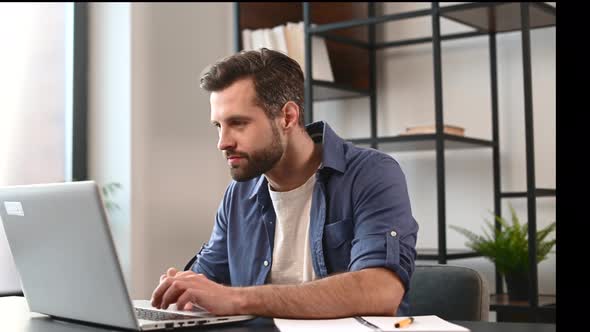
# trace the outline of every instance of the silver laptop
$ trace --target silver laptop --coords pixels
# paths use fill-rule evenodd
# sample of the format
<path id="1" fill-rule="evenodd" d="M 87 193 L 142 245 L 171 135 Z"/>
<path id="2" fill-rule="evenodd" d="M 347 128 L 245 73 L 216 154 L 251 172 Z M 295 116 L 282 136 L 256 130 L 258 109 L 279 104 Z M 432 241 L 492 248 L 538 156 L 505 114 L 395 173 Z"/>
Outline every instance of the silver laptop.
<path id="1" fill-rule="evenodd" d="M 0 217 L 16 266 L 21 278 L 22 288 L 30 310 L 57 318 L 136 330 L 149 330 L 235 322 L 255 318 L 249 315 L 231 316 L 215 316 L 198 308 L 192 311 L 162 310 L 151 307 L 149 300 L 131 301 L 124 279 L 110 230 L 107 215 L 104 208 L 100 188 L 92 181 L 0 187 Z"/>

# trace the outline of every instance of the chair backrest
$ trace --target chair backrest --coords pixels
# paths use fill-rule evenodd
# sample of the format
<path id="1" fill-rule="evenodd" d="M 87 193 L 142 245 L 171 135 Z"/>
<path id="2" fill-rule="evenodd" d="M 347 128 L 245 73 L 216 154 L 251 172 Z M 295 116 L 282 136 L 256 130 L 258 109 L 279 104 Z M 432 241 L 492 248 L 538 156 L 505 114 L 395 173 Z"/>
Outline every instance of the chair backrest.
<path id="1" fill-rule="evenodd" d="M 409 292 L 410 315 L 436 315 L 446 320 L 488 321 L 489 312 L 489 294 L 486 281 L 478 271 L 465 267 L 440 264 L 436 265 L 417 265 L 411 280 Z"/>

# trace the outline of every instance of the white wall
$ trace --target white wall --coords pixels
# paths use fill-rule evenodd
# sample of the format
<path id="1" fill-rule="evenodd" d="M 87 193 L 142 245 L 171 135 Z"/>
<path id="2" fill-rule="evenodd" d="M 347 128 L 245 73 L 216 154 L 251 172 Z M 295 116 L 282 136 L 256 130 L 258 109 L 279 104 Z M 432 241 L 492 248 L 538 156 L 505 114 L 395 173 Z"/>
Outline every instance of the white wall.
<path id="1" fill-rule="evenodd" d="M 431 43 L 378 51 L 378 135 L 398 135 L 407 126 L 434 123 L 434 87 L 432 50 Z M 477 37 L 466 39 L 442 42 L 443 99 L 444 123 L 466 127 L 466 136 L 491 140 L 491 106 L 488 37 Z M 524 135 L 524 112 L 521 45 L 519 32 L 497 35 L 501 159 L 502 191 L 526 191 L 526 173 Z M 483 218 L 489 218 L 493 207 L 493 181 L 492 152 L 490 148 L 464 150 L 450 150 L 445 153 L 447 224 L 455 224 L 480 232 Z M 536 178 L 538 188 L 556 188 L 555 173 L 556 138 L 555 117 L 555 27 L 531 31 Z M 437 248 L 436 154 L 432 151 L 416 152 L 391 153 L 400 163 L 406 175 L 413 212 L 420 226 L 417 248 Z M 343 137 L 368 137 L 370 132 L 369 119 L 369 103 L 367 99 L 324 102 L 314 104 L 314 119 L 326 119 Z M 431 36 L 431 20 L 427 17 L 380 25 L 377 31 L 383 41 Z M 548 260 L 539 264 L 539 292 L 546 294 L 555 294 L 555 254 L 551 253 Z M 473 267 L 485 274 L 493 289 L 495 282 L 493 264 L 482 258 L 451 260 L 448 263 Z M 538 202 L 537 219 L 538 229 L 555 220 L 555 198 L 539 198 Z M 429 7 L 430 3 L 385 3 L 384 14 Z M 447 228 L 447 248 L 465 248 L 465 237 Z M 527 220 L 525 199 L 510 199 L 522 222 Z M 467 30 L 456 23 L 443 19 L 441 25 L 442 34 Z M 507 200 L 503 199 L 503 212 L 508 216 Z"/>
<path id="2" fill-rule="evenodd" d="M 131 45 L 130 4 L 113 5 L 97 3 L 90 3 L 89 8 L 89 59 L 88 136 L 88 152 L 89 178 L 96 180 L 101 185 L 111 182 L 118 182 L 122 186 L 114 198 L 120 210 L 110 211 L 110 223 L 115 243 L 125 276 L 128 282 L 131 274 L 130 236 L 131 232 L 130 212 L 131 180 L 131 161 L 130 157 L 131 147 L 131 104 L 130 65 Z"/>
<path id="3" fill-rule="evenodd" d="M 90 169 L 91 179 L 122 182 L 124 189 L 115 199 L 122 207 L 121 211 L 113 213 L 111 222 L 133 298 L 149 298 L 161 274 L 170 266 L 182 267 L 209 237 L 213 224 L 215 212 L 229 179 L 229 174 L 220 153 L 216 149 L 216 130 L 210 125 L 208 94 L 198 88 L 200 72 L 208 64 L 232 52 L 231 3 L 152 3 L 104 4 L 94 3 L 90 9 L 92 45 L 91 54 L 90 141 Z"/>
<path id="4" fill-rule="evenodd" d="M 69 4 L 59 3 L 1 3 L 0 8 L 0 40 L 2 44 L 0 55 L 0 186 L 20 185 L 40 183 L 62 182 L 69 174 L 66 169 L 67 162 L 64 157 L 67 153 L 65 135 L 67 118 L 65 107 L 71 100 L 67 94 L 68 70 L 69 63 L 66 59 L 69 54 L 67 45 L 72 41 L 67 33 L 69 29 L 68 22 L 71 13 Z M 21 283 L 0 219 L 0 295 L 22 292 Z"/>

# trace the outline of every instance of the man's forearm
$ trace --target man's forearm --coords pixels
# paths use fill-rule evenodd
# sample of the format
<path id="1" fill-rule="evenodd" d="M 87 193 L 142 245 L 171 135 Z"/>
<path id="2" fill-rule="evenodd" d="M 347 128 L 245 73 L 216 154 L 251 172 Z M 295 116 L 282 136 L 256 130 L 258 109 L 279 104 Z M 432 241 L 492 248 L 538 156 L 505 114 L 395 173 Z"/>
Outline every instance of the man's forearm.
<path id="1" fill-rule="evenodd" d="M 403 296 L 404 290 L 402 283 L 396 275 L 390 271 L 383 268 L 374 268 L 360 271 L 345 273 L 298 285 L 269 285 L 248 287 L 237 289 L 242 300 L 242 307 L 240 311 L 244 313 L 270 317 L 297 318 L 333 318 L 357 315 L 394 315 Z"/>

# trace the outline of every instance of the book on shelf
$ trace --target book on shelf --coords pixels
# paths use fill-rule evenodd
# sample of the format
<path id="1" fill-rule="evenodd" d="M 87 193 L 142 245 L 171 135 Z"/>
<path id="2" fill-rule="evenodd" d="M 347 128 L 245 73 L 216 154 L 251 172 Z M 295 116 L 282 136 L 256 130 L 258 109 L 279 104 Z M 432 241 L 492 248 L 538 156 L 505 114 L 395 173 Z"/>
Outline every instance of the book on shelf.
<path id="1" fill-rule="evenodd" d="M 435 125 L 422 125 L 418 126 L 407 127 L 405 132 L 404 132 L 399 135 L 405 135 L 428 134 L 433 134 L 437 131 Z M 453 135 L 460 136 L 464 136 L 465 129 L 462 127 L 451 125 L 443 125 L 443 133 Z"/>

